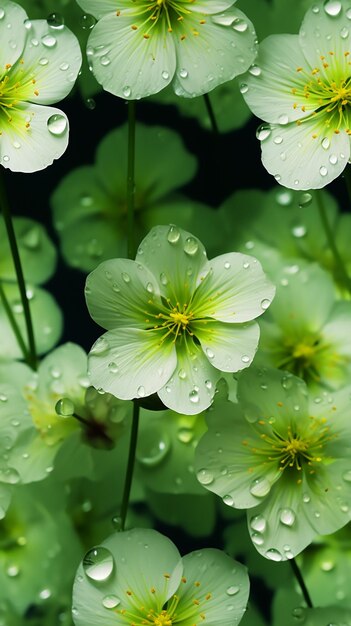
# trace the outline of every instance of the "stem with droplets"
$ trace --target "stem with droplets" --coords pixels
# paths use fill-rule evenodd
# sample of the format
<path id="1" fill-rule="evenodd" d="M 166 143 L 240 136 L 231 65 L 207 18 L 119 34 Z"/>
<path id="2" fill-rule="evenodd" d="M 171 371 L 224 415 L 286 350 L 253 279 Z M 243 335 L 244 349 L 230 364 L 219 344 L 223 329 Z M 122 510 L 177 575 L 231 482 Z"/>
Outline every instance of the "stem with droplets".
<path id="1" fill-rule="evenodd" d="M 21 262 L 15 233 L 11 214 L 6 194 L 4 182 L 2 176 L 0 176 L 0 188 L 1 208 L 11 252 L 17 280 L 24 315 L 27 334 L 28 344 L 27 356 L 26 361 L 33 370 L 37 370 L 37 359 L 34 335 L 32 320 L 28 298 L 27 297 L 24 276 Z"/>
<path id="2" fill-rule="evenodd" d="M 289 560 L 293 573 L 299 585 L 306 603 L 309 608 L 313 608 L 313 606 L 311 598 L 307 588 L 304 581 L 300 570 L 294 558 Z"/>

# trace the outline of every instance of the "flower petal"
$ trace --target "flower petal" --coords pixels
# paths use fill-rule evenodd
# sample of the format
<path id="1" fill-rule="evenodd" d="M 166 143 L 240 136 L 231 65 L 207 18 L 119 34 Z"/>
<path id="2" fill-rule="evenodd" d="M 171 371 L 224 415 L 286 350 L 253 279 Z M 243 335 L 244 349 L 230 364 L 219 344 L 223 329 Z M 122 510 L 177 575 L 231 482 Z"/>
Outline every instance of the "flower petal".
<path id="1" fill-rule="evenodd" d="M 78 40 L 68 28 L 56 29 L 51 29 L 46 20 L 33 20 L 27 31 L 27 42 L 21 58 L 21 64 L 14 69 L 19 81 L 28 83 L 29 92 L 25 99 L 40 104 L 52 104 L 66 97 L 73 87 L 81 65 L 82 57 Z"/>
<path id="2" fill-rule="evenodd" d="M 205 325 L 198 323 L 193 323 L 192 329 L 197 338 L 201 342 L 201 346 L 212 365 L 221 371 L 228 372 L 236 372 L 249 366 L 254 358 L 258 345 L 260 332 L 259 325 L 255 322 L 244 324 L 229 324 L 221 322 L 210 321 Z"/>
<path id="3" fill-rule="evenodd" d="M 184 579 L 187 581 L 182 583 L 177 593 L 179 600 L 177 611 L 179 622 L 187 624 L 194 623 L 199 624 L 204 620 L 212 626 L 231 626 L 241 620 L 246 609 L 249 592 L 249 581 L 246 568 L 220 550 L 208 548 L 201 551 L 195 551 L 184 556 L 182 560 L 184 565 Z"/>
<path id="4" fill-rule="evenodd" d="M 193 97 L 201 95 L 230 80 L 247 69 L 253 61 L 256 55 L 255 42 L 256 35 L 252 23 L 240 10 L 231 8 L 220 14 L 206 17 L 206 19 L 199 19 L 199 13 L 191 11 L 184 20 L 172 24 L 173 31 L 172 35 L 176 38 L 177 71 L 173 81 L 173 87 L 176 94 L 185 97 Z"/>
<path id="5" fill-rule="evenodd" d="M 154 300 L 154 294 L 158 295 L 158 286 L 154 276 L 146 267 L 129 259 L 111 259 L 100 264 L 87 278 L 85 292 L 88 309 L 91 316 L 100 326 L 109 330 L 119 326 L 123 326 L 146 329 L 154 324 L 148 320 L 148 300 Z"/>
<path id="6" fill-rule="evenodd" d="M 140 244 L 136 257 L 137 262 L 145 265 L 154 275 L 160 279 L 160 289 L 163 296 L 170 299 L 174 306 L 178 301 L 181 306 L 190 301 L 199 279 L 199 274 L 206 263 L 206 252 L 202 243 L 190 233 L 175 226 L 164 226 L 160 225 L 153 228 Z"/>
<path id="7" fill-rule="evenodd" d="M 348 76 L 349 72 L 350 36 L 350 20 L 347 13 L 345 3 L 341 2 L 337 3 L 336 8 L 340 5 L 341 9 L 337 15 L 329 15 L 320 2 L 314 7 L 320 10 L 313 10 L 309 7 L 301 24 L 299 36 L 299 44 L 310 66 L 318 68 L 322 79 L 329 76 L 329 80 L 335 76 L 335 66 L 332 58 L 333 54 L 337 60 L 337 75 L 342 74 Z M 322 60 L 329 62 L 329 66 L 325 68 L 322 64 Z"/>
<path id="8" fill-rule="evenodd" d="M 87 52 L 96 78 L 106 91 L 123 98 L 135 100 L 156 93 L 165 87 L 171 80 L 175 71 L 176 61 L 173 37 L 167 30 L 166 20 L 160 20 L 155 27 L 155 32 L 151 31 L 149 36 L 150 25 L 148 21 L 144 19 L 144 13 L 138 14 L 137 9 L 131 9 L 111 14 L 105 15 L 95 26 L 89 38 Z"/>
<path id="9" fill-rule="evenodd" d="M 119 611 L 125 611 L 135 616 L 135 612 L 140 613 L 140 623 L 146 613 L 144 607 L 160 613 L 164 604 L 175 592 L 179 584 L 183 569 L 182 562 L 178 550 L 170 540 L 153 529 L 134 529 L 126 532 L 116 533 L 104 540 L 95 550 L 103 548 L 108 558 L 112 557 L 113 571 L 101 584 L 88 577 L 81 563 L 78 569 L 73 590 L 73 615 L 76 626 L 94 626 L 98 623 L 102 626 L 110 626 L 112 622 L 117 626 L 125 626 L 126 616 Z"/>
<path id="10" fill-rule="evenodd" d="M 116 0 L 77 0 L 77 2 L 82 9 L 87 13 L 92 15 L 96 18 L 99 19 L 103 16 L 109 13 L 116 13 L 117 8 L 116 4 Z M 123 7 L 127 8 L 130 4 L 130 0 L 119 0 L 118 7 Z"/>
<path id="11" fill-rule="evenodd" d="M 147 396 L 161 389 L 172 375 L 176 366 L 177 360 L 174 343 L 165 341 L 161 348 L 159 342 L 159 332 L 152 330 L 141 330 L 137 328 L 129 328 L 123 327 L 119 329 L 107 332 L 97 340 L 93 346 L 89 355 L 89 368 L 92 384 L 96 387 L 108 392 L 121 399 L 130 399 Z"/>
<path id="12" fill-rule="evenodd" d="M 68 132 L 69 126 L 67 116 L 60 110 L 56 108 L 24 103 L 12 111 L 12 122 L 3 120 L 1 127 L 2 134 L 1 136 L 0 157 L 1 164 L 6 168 L 16 171 L 28 173 L 44 169 L 56 159 L 60 158 L 68 146 Z"/>
<path id="13" fill-rule="evenodd" d="M 283 126 L 272 126 L 261 143 L 263 164 L 269 173 L 273 174 L 278 182 L 285 187 L 302 190 L 317 189 L 325 186 L 337 177 L 345 168 L 350 155 L 350 140 L 345 131 L 339 134 L 329 133 L 328 137 L 325 136 L 325 129 L 323 125 L 324 117 L 319 121 L 312 118 L 304 120 L 300 125 L 290 124 Z"/>
<path id="14" fill-rule="evenodd" d="M 27 14 L 21 6 L 16 3 L 9 0 L 3 0 L 1 7 L 0 30 L 1 49 L 0 54 L 0 71 L 2 75 L 8 65 L 14 65 L 21 55 L 24 47 L 27 33 L 24 23 L 28 18 Z"/>
<path id="15" fill-rule="evenodd" d="M 241 77 L 243 81 L 241 88 L 242 95 L 250 108 L 256 116 L 268 122 L 285 124 L 304 117 L 309 114 L 309 110 L 303 111 L 294 105 L 296 98 L 293 92 L 294 89 L 302 90 L 306 82 L 299 68 L 306 67 L 306 60 L 299 46 L 299 35 L 285 35 L 272 35 L 268 37 L 260 44 L 258 54 L 255 60 L 255 69 Z M 313 68 L 307 67 L 307 73 Z"/>
<path id="16" fill-rule="evenodd" d="M 216 383 L 220 377 L 220 372 L 212 366 L 199 346 L 184 336 L 182 345 L 177 344 L 177 369 L 162 388 L 158 390 L 158 394 L 165 406 L 179 413 L 190 415 L 198 414 L 209 407 L 214 396 Z"/>
<path id="17" fill-rule="evenodd" d="M 209 261 L 202 270 L 204 277 L 196 291 L 192 300 L 191 306 L 196 313 L 196 317 L 210 317 L 223 322 L 243 322 L 250 321 L 263 313 L 269 306 L 275 292 L 275 287 L 263 272 L 261 265 L 255 258 L 239 253 L 228 253 L 217 257 Z"/>

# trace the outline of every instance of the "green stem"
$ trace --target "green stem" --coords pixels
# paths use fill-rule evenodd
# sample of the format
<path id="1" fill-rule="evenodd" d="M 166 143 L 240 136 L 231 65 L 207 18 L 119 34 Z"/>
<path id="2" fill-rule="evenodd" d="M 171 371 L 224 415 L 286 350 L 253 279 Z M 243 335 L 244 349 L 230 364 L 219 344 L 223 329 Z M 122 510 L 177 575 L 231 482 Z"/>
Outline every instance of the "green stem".
<path id="1" fill-rule="evenodd" d="M 135 218 L 134 211 L 135 213 L 135 128 L 136 124 L 135 105 L 135 101 L 128 101 L 128 151 L 127 174 L 127 251 L 129 259 L 134 259 L 135 255 L 135 228 L 134 224 Z"/>
<path id="2" fill-rule="evenodd" d="M 306 603 L 309 608 L 313 608 L 313 605 L 308 591 L 304 581 L 300 570 L 294 558 L 289 560 L 290 563 L 292 568 L 293 573 L 301 589 L 304 599 Z"/>
<path id="3" fill-rule="evenodd" d="M 24 315 L 28 341 L 28 353 L 27 362 L 30 367 L 35 370 L 37 369 L 37 360 L 34 335 L 33 327 L 29 303 L 26 293 L 26 289 L 21 261 L 11 215 L 5 189 L 3 178 L 0 175 L 0 197 L 2 213 L 4 220 L 13 261 Z"/>
<path id="4" fill-rule="evenodd" d="M 120 530 L 123 531 L 125 527 L 126 520 L 130 496 L 135 460 L 137 441 L 138 435 L 139 417 L 140 407 L 138 403 L 134 401 L 133 406 L 133 411 L 131 432 L 129 449 L 129 453 L 123 494 L 120 512 Z"/>
<path id="5" fill-rule="evenodd" d="M 4 291 L 2 282 L 0 279 L 0 298 L 5 311 L 8 318 L 14 334 L 17 340 L 19 346 L 23 355 L 24 360 L 28 363 L 29 361 L 29 357 L 28 352 L 19 327 L 16 320 L 9 302 L 8 302 L 5 291 Z"/>
<path id="6" fill-rule="evenodd" d="M 344 263 L 336 246 L 332 229 L 330 225 L 325 207 L 321 193 L 319 190 L 316 190 L 316 195 L 319 213 L 322 224 L 327 238 L 328 244 L 333 255 L 335 263 L 336 269 L 336 276 L 349 292 L 351 293 L 351 280 L 347 273 L 345 268 Z"/>
<path id="7" fill-rule="evenodd" d="M 212 130 L 215 135 L 219 135 L 219 131 L 216 119 L 214 113 L 211 101 L 208 93 L 205 93 L 203 97 L 204 97 L 204 101 L 206 106 L 207 112 L 209 116 L 211 124 Z"/>

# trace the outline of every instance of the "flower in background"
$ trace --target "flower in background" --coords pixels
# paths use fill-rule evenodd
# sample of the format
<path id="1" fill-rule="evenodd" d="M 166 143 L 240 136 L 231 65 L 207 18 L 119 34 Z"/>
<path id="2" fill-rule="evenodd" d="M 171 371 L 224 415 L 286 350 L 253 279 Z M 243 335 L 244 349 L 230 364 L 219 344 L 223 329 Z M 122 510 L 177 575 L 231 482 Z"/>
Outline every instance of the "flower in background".
<path id="1" fill-rule="evenodd" d="M 258 261 L 252 257 L 238 253 L 228 253 L 208 261 L 204 247 L 197 238 L 175 226 L 159 226 L 152 229 L 139 246 L 135 261 L 128 259 L 112 259 L 101 264 L 87 277 L 86 288 L 87 307 L 93 319 L 108 331 L 96 341 L 89 354 L 89 368 L 92 384 L 122 399 L 143 398 L 157 392 L 164 405 L 180 413 L 191 414 L 199 413 L 211 404 L 221 372 L 235 372 L 249 366 L 256 352 L 259 336 L 259 325 L 253 321 L 268 308 L 276 290 L 265 275 Z"/>
<path id="2" fill-rule="evenodd" d="M 175 623 L 185 626 L 207 622 L 214 626 L 229 626 L 240 621 L 246 609 L 249 590 L 249 582 L 245 567 L 218 549 L 207 549 L 192 552 L 181 558 L 176 546 L 166 537 L 152 529 L 136 529 L 126 532 L 115 533 L 87 553 L 78 569 L 73 590 L 73 618 L 76 626 L 94 626 L 99 623 L 114 626 L 124 626 L 128 624 L 140 624 L 162 626 L 170 626 Z"/>
<path id="3" fill-rule="evenodd" d="M 241 90 L 253 113 L 267 122 L 258 129 L 257 135 L 261 142 L 263 163 L 269 173 L 273 174 L 278 182 L 287 187 L 298 189 L 321 188 L 339 176 L 346 166 L 350 156 L 351 112 L 351 85 L 350 78 L 351 52 L 350 29 L 350 4 L 345 0 L 317 2 L 307 11 L 298 35 L 273 35 L 265 39 L 259 47 L 255 71 L 249 72 L 244 78 Z"/>
<path id="4" fill-rule="evenodd" d="M 0 10 L 0 37 L 1 43 L 0 66 L 0 132 L 1 138 L 0 161 L 3 166 L 14 171 L 31 172 L 45 168 L 62 155 L 68 145 L 68 121 L 66 115 L 58 109 L 46 106 L 64 98 L 72 89 L 81 64 L 81 53 L 77 39 L 63 24 L 57 28 L 50 26 L 46 20 L 29 21 L 27 15 L 21 6 L 9 0 L 3 0 Z"/>
<path id="5" fill-rule="evenodd" d="M 105 90 L 126 99 L 138 99 L 158 92 L 171 83 L 176 94 L 185 97 L 193 97 L 201 95 L 244 72 L 253 61 L 256 53 L 255 32 L 251 23 L 243 13 L 234 7 L 235 0 L 151 0 L 139 0 L 120 0 L 117 4 L 112 0 L 78 0 L 78 4 L 87 12 L 99 20 L 93 29 L 88 41 L 87 54 L 95 76 Z"/>
<path id="6" fill-rule="evenodd" d="M 248 525 L 252 542 L 260 553 L 267 558 L 276 561 L 291 559 L 304 549 L 317 535 L 330 534 L 347 524 L 351 518 L 350 419 L 350 387 L 343 388 L 332 396 L 328 393 L 316 398 L 308 396 L 305 383 L 291 374 L 277 370 L 251 368 L 240 375 L 238 386 L 239 405 L 221 402 L 208 413 L 208 431 L 199 442 L 195 453 L 197 474 L 204 487 L 222 497 L 224 503 L 237 509 L 247 509 Z"/>

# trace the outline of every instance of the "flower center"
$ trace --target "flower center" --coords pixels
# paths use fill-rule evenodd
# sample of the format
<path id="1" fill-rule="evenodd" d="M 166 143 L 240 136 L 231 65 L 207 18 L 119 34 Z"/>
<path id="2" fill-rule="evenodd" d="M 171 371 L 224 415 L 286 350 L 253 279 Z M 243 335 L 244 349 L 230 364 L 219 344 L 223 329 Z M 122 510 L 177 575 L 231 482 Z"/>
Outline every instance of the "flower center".
<path id="1" fill-rule="evenodd" d="M 165 27 L 167 32 L 172 33 L 174 29 L 182 42 L 189 34 L 199 36 L 199 31 L 190 22 L 190 30 L 185 31 L 185 18 L 192 12 L 185 6 L 192 3 L 196 0 L 161 0 L 139 1 L 134 13 L 135 17 L 139 18 L 136 23 L 131 25 L 132 30 L 141 32 L 145 39 L 149 39 L 155 31 L 155 28 L 158 22 Z M 199 24 L 204 25 L 207 20 L 199 19 Z M 121 15 L 121 10 L 117 10 L 117 16 Z"/>
<path id="2" fill-rule="evenodd" d="M 172 626 L 172 620 L 170 616 L 166 611 L 162 611 L 160 615 L 154 617 L 154 622 L 153 622 L 155 626 Z"/>
<path id="3" fill-rule="evenodd" d="M 20 135 L 27 131 L 30 127 L 31 115 L 23 117 L 14 116 L 21 109 L 18 105 L 28 100 L 32 101 L 40 94 L 35 86 L 36 80 L 32 75 L 28 76 L 23 80 L 24 73 L 22 66 L 24 61 L 20 60 L 17 65 L 12 67 L 9 63 L 5 67 L 6 69 L 0 80 L 0 136 L 4 129 L 4 124 L 10 123 L 15 130 Z"/>
<path id="4" fill-rule="evenodd" d="M 311 110 L 311 115 L 315 117 L 323 117 L 326 128 L 338 134 L 342 129 L 350 135 L 351 117 L 351 84 L 349 52 L 345 52 L 340 58 L 331 51 L 326 55 L 320 55 L 321 65 L 308 72 L 303 67 L 297 67 L 296 71 L 307 79 L 303 87 L 300 82 L 298 87 L 294 87 L 291 91 L 296 97 L 296 101 L 293 105 L 294 110 L 300 108 L 303 112 Z M 299 126 L 305 118 L 296 121 Z M 318 137 L 314 133 L 313 138 Z"/>
<path id="5" fill-rule="evenodd" d="M 319 382 L 321 378 L 319 371 L 323 362 L 324 354 L 328 354 L 329 346 L 322 342 L 319 337 L 311 337 L 303 340 L 295 342 L 290 339 L 285 341 L 285 345 L 280 343 L 278 349 L 275 345 L 271 350 L 274 361 L 276 367 L 285 369 L 299 377 L 304 379 L 308 383 L 315 382 Z"/>
<path id="6" fill-rule="evenodd" d="M 160 330 L 162 334 L 160 341 L 161 344 L 167 337 L 171 336 L 174 342 L 185 332 L 192 336 L 193 336 L 191 329 L 191 321 L 194 320 L 194 311 L 188 311 L 188 304 L 184 303 L 182 306 L 178 301 L 175 306 L 174 306 L 169 299 L 163 299 L 163 303 L 162 312 L 157 312 L 144 311 L 147 316 L 146 323 L 150 323 L 152 317 L 156 322 L 152 327 L 153 330 Z M 148 304 L 154 304 L 151 300 Z"/>

